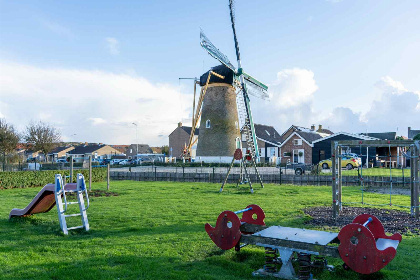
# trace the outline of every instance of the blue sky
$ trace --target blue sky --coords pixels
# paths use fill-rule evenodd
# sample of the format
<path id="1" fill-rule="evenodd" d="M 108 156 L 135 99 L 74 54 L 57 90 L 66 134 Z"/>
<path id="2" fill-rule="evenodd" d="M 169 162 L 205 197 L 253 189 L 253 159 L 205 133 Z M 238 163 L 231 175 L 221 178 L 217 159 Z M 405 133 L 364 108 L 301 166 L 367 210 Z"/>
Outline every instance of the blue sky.
<path id="1" fill-rule="evenodd" d="M 187 82 L 179 83 L 178 78 L 199 76 L 217 63 L 199 46 L 199 31 L 201 27 L 213 43 L 236 63 L 227 1 L 0 1 L 0 77 L 0 115 L 22 129 L 29 121 L 41 119 L 59 126 L 65 139 L 71 139 L 70 135 L 77 134 L 72 140 L 121 143 L 134 142 L 132 122 L 140 122 L 140 142 L 163 144 L 178 121 L 188 121 L 191 106 L 192 86 Z M 397 126 L 401 134 L 406 134 L 406 126 L 420 127 L 420 50 L 420 1 L 242 1 L 236 0 L 237 29 L 244 70 L 271 86 L 272 103 L 253 100 L 255 121 L 273 125 L 281 132 L 292 124 L 305 125 L 322 123 L 334 130 L 355 132 L 380 130 L 395 131 Z M 156 118 L 152 111 L 143 115 L 141 107 L 163 106 L 167 108 L 178 107 L 169 109 L 155 108 L 157 112 L 168 112 L 172 117 Z M 372 108 L 382 108 L 380 115 L 392 115 L 393 121 L 382 123 Z M 139 102 L 139 110 L 134 106 L 126 108 L 124 104 Z M 144 101 L 155 99 L 152 105 L 145 106 Z M 121 108 L 117 108 L 114 98 L 121 101 Z M 37 100 L 34 96 L 41 96 L 49 101 Z M 70 112 L 62 112 L 56 108 L 68 108 Z M 89 106 L 75 104 L 83 104 L 84 97 Z M 86 109 L 74 113 L 81 106 Z M 113 137 L 116 133 L 127 136 Z M 395 100 L 401 100 L 401 104 L 394 104 Z M 47 96 L 54 96 L 54 102 Z"/>

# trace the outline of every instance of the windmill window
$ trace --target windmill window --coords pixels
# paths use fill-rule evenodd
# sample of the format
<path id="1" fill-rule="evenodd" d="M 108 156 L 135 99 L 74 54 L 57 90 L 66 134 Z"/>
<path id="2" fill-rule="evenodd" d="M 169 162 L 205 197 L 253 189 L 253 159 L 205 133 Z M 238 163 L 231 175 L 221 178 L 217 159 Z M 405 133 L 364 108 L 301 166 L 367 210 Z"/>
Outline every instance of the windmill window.
<path id="1" fill-rule="evenodd" d="M 239 137 L 237 137 L 236 140 L 236 148 L 239 149 L 241 148 L 241 141 Z"/>
<path id="2" fill-rule="evenodd" d="M 210 120 L 207 120 L 206 123 L 206 128 L 210 128 L 211 126 Z"/>

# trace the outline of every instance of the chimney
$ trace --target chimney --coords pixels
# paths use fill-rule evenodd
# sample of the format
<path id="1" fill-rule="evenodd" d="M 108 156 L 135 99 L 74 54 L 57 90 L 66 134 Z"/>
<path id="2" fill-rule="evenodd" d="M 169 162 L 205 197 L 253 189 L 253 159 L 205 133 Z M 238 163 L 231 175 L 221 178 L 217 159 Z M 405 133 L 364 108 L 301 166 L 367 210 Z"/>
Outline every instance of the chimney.
<path id="1" fill-rule="evenodd" d="M 322 125 L 320 123 L 319 128 L 318 130 L 322 130 Z"/>
<path id="2" fill-rule="evenodd" d="M 182 122 L 179 122 L 178 125 L 178 127 L 182 127 Z"/>
<path id="3" fill-rule="evenodd" d="M 314 123 L 311 127 L 311 131 L 314 131 L 315 130 L 315 126 Z"/>
<path id="4" fill-rule="evenodd" d="M 408 137 L 410 137 L 411 127 L 408 127 Z"/>

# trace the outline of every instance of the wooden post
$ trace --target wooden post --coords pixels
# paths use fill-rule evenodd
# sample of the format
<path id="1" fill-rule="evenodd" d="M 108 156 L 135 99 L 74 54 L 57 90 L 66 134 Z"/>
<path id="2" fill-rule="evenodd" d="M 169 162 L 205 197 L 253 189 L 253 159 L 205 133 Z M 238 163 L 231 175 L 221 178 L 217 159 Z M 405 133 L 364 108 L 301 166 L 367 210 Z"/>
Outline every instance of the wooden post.
<path id="1" fill-rule="evenodd" d="M 70 183 L 73 183 L 73 156 L 70 156 Z"/>
<path id="2" fill-rule="evenodd" d="M 91 191 L 92 177 L 92 157 L 90 154 L 89 159 L 89 191 Z"/>
<path id="3" fill-rule="evenodd" d="M 336 158 L 338 157 L 338 183 L 337 198 L 338 206 L 337 204 L 338 212 L 342 210 L 342 160 L 341 153 L 342 155 L 342 150 L 341 146 L 337 146 L 339 147 L 335 150 L 337 151 Z"/>
<path id="4" fill-rule="evenodd" d="M 108 162 L 107 167 L 107 189 L 109 192 L 110 184 L 110 165 Z"/>
<path id="5" fill-rule="evenodd" d="M 331 151 L 332 167 L 331 165 L 332 171 L 332 202 L 333 214 L 333 218 L 336 219 L 337 218 L 338 210 L 336 206 L 337 200 L 336 172 L 336 155 L 335 157 L 336 151 L 335 146 L 335 142 L 332 142 L 331 145 Z"/>
<path id="6" fill-rule="evenodd" d="M 414 145 L 412 149 L 411 148 L 410 159 L 410 196 L 411 204 L 410 202 L 411 210 L 411 215 L 414 215 L 415 199 L 414 191 L 415 187 L 414 164 L 415 166 L 414 159 L 415 153 L 414 149 Z"/>
<path id="7" fill-rule="evenodd" d="M 414 189 L 414 193 L 415 211 L 415 217 L 418 221 L 420 212 L 419 205 L 419 191 L 420 186 L 419 177 L 419 171 L 420 167 L 419 158 L 420 153 L 418 145 L 416 148 L 415 146 L 415 156 L 414 160 L 415 164 L 414 168 L 414 176 L 415 180 Z"/>

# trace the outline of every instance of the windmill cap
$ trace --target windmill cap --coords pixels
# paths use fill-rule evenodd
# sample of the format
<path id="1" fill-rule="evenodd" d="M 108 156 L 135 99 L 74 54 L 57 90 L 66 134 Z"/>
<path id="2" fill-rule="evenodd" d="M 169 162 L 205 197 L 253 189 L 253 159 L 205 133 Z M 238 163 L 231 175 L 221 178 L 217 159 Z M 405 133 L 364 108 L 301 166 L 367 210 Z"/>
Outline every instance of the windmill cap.
<path id="1" fill-rule="evenodd" d="M 234 81 L 234 74 L 232 70 L 222 64 L 222 65 L 217 66 L 213 67 L 208 71 L 207 72 L 200 76 L 200 86 L 205 86 L 206 83 L 208 78 L 209 72 L 212 71 L 222 76 L 224 76 L 224 80 L 214 75 L 211 75 L 210 79 L 209 84 L 216 83 L 222 83 L 232 85 Z"/>

